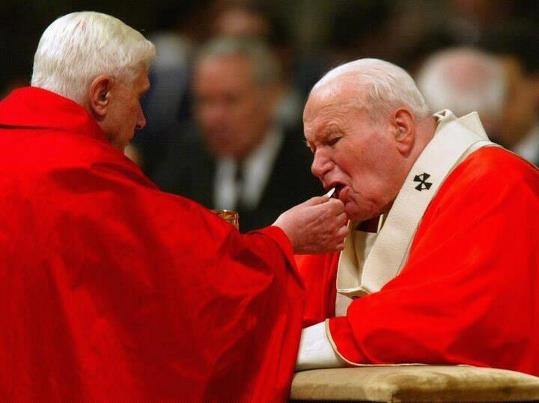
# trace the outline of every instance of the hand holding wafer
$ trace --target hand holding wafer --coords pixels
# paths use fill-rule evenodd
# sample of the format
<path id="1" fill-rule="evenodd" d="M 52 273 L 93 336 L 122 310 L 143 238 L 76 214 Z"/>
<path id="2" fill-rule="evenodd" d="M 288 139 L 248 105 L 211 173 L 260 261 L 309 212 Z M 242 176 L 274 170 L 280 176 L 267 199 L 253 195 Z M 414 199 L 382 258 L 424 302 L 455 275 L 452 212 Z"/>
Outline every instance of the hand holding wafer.
<path id="1" fill-rule="evenodd" d="M 347 227 L 348 218 L 344 212 L 344 204 L 339 200 L 331 197 L 335 189 L 333 189 L 323 196 L 315 197 L 310 199 L 303 203 L 292 208 L 281 215 L 274 224 L 282 229 L 290 239 L 293 245 L 295 254 L 305 254 L 320 253 L 338 250 L 342 250 L 344 246 L 344 240 L 349 231 Z"/>

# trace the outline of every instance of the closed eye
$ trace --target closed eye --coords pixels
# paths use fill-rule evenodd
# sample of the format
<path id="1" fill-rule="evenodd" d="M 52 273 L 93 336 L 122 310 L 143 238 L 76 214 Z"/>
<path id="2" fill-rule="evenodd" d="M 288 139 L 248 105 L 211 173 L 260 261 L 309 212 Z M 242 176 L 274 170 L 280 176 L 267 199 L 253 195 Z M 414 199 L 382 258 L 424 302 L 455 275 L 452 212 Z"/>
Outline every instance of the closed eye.
<path id="1" fill-rule="evenodd" d="M 341 138 L 342 137 L 336 137 L 329 139 L 327 142 L 328 145 L 331 146 L 335 145 Z"/>

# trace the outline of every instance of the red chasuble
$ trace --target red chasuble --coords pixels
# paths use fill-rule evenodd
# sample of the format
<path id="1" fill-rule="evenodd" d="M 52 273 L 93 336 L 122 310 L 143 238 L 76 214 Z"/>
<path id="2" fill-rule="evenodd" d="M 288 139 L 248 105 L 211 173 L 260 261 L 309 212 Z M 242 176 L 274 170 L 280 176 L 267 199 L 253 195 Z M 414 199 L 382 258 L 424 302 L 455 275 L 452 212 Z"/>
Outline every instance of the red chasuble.
<path id="1" fill-rule="evenodd" d="M 293 262 L 290 242 L 277 226 L 243 235 L 203 207 L 184 198 L 160 192 L 133 163 L 108 144 L 102 131 L 79 105 L 42 89 L 27 88 L 15 91 L 0 104 L 0 400 L 67 401 L 94 400 L 187 400 L 270 401 L 287 399 L 301 329 L 302 287 Z"/>
<path id="2" fill-rule="evenodd" d="M 339 353 L 351 363 L 399 363 L 466 364 L 511 369 L 539 376 L 539 170 L 499 147 L 485 147 L 473 153 L 451 173 L 429 206 L 415 235 L 408 260 L 401 273 L 377 292 L 353 301 L 344 317 L 331 318 L 328 323 L 331 337 Z M 298 263 L 307 291 L 306 326 L 334 316 L 336 287 L 335 282 L 338 254 L 299 257 Z"/>

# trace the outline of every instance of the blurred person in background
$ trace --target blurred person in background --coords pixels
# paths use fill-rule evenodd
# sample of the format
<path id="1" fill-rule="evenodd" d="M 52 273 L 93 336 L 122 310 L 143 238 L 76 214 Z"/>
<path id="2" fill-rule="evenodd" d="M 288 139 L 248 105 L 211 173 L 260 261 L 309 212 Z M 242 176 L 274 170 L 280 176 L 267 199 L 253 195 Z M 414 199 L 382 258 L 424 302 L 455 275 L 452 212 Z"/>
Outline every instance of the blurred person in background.
<path id="1" fill-rule="evenodd" d="M 478 49 L 470 48 L 449 48 L 437 52 L 430 56 L 424 63 L 416 77 L 417 84 L 431 110 L 438 111 L 448 108 L 459 117 L 475 111 L 478 112 L 487 133 L 491 136 L 496 134 L 504 106 L 506 95 L 506 79 L 502 64 L 494 57 Z"/>
<path id="2" fill-rule="evenodd" d="M 210 208 L 237 210 L 240 214 L 240 228 L 244 231 L 273 222 L 279 213 L 307 197 L 318 194 L 322 189 L 309 171 L 309 153 L 304 143 L 299 129 L 292 130 L 281 123 L 275 113 L 280 97 L 280 86 L 279 65 L 264 43 L 253 38 L 243 37 L 221 37 L 213 40 L 201 50 L 194 68 L 193 84 L 195 124 L 188 132 L 182 128 L 172 128 L 178 135 L 178 141 L 173 145 L 155 177 L 156 182 L 165 190 L 188 196 Z"/>
<path id="3" fill-rule="evenodd" d="M 187 121 L 191 118 L 191 101 L 190 86 L 192 71 L 192 62 L 198 46 L 207 34 L 209 20 L 208 9 L 214 2 L 213 0 L 181 0 L 172 2 L 168 1 L 156 3 L 154 7 L 159 28 L 148 37 L 156 48 L 156 56 L 150 72 L 150 77 L 151 88 L 142 100 L 142 104 L 147 120 L 147 125 L 138 132 L 133 142 L 128 149 L 128 155 L 138 163 L 146 174 L 151 176 L 154 170 L 165 154 L 170 140 L 166 137 L 167 133 L 165 129 L 175 124 Z"/>
<path id="4" fill-rule="evenodd" d="M 293 72 L 296 55 L 293 48 L 290 29 L 271 7 L 261 1 L 240 2 L 236 1 L 226 1 L 222 3 L 217 2 L 212 27 L 213 37 L 226 36 L 255 38 L 265 43 L 279 64 L 280 68 L 280 80 L 275 85 L 278 96 L 278 100 L 275 111 L 277 123 L 285 127 L 289 126 L 296 129 L 300 120 L 304 96 L 295 86 Z"/>
<path id="5" fill-rule="evenodd" d="M 531 24 L 524 22 L 517 22 L 502 25 L 486 33 L 481 44 L 487 50 L 495 54 L 503 65 L 506 77 L 506 96 L 498 130 L 495 135 L 494 140 L 522 156 L 537 166 L 539 162 L 539 53 L 535 44 L 539 43 L 539 32 L 536 24 Z"/>
<path id="6" fill-rule="evenodd" d="M 0 400 L 8 401 L 103 401 L 107 400 L 270 401 L 287 399 L 300 336 L 303 301 L 302 285 L 295 268 L 293 253 L 310 253 L 340 249 L 347 232 L 343 203 L 327 196 L 314 198 L 281 214 L 273 225 L 245 235 L 194 201 L 160 191 L 123 153 L 135 132 L 146 124 L 140 100 L 149 89 L 148 71 L 156 50 L 141 34 L 114 17 L 94 12 L 77 12 L 58 18 L 44 31 L 35 54 L 31 86 L 15 90 L 0 102 L 0 297 Z M 261 103 L 248 112 L 257 116 L 265 105 Z M 225 94 L 226 100 L 236 101 L 235 95 Z"/>

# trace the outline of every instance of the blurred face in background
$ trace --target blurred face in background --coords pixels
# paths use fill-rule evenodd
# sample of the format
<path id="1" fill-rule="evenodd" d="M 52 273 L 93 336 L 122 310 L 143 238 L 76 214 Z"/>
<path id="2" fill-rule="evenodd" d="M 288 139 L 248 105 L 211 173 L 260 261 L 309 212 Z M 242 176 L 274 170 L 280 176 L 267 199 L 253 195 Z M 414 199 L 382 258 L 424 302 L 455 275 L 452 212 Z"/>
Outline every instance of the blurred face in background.
<path id="1" fill-rule="evenodd" d="M 532 128 L 537 118 L 537 109 L 539 105 L 539 80 L 527 76 L 521 65 L 515 58 L 509 57 L 501 57 L 507 79 L 506 98 L 503 112 L 496 135 L 496 139 L 503 145 L 510 148 L 519 142 Z"/>
<path id="2" fill-rule="evenodd" d="M 246 157 L 261 141 L 268 131 L 275 108 L 275 92 L 272 85 L 265 85 L 257 82 L 249 59 L 240 55 L 228 55 L 226 56 L 208 56 L 197 65 L 194 76 L 195 113 L 197 121 L 201 129 L 210 151 L 218 157 L 229 156 L 240 160 Z"/>

